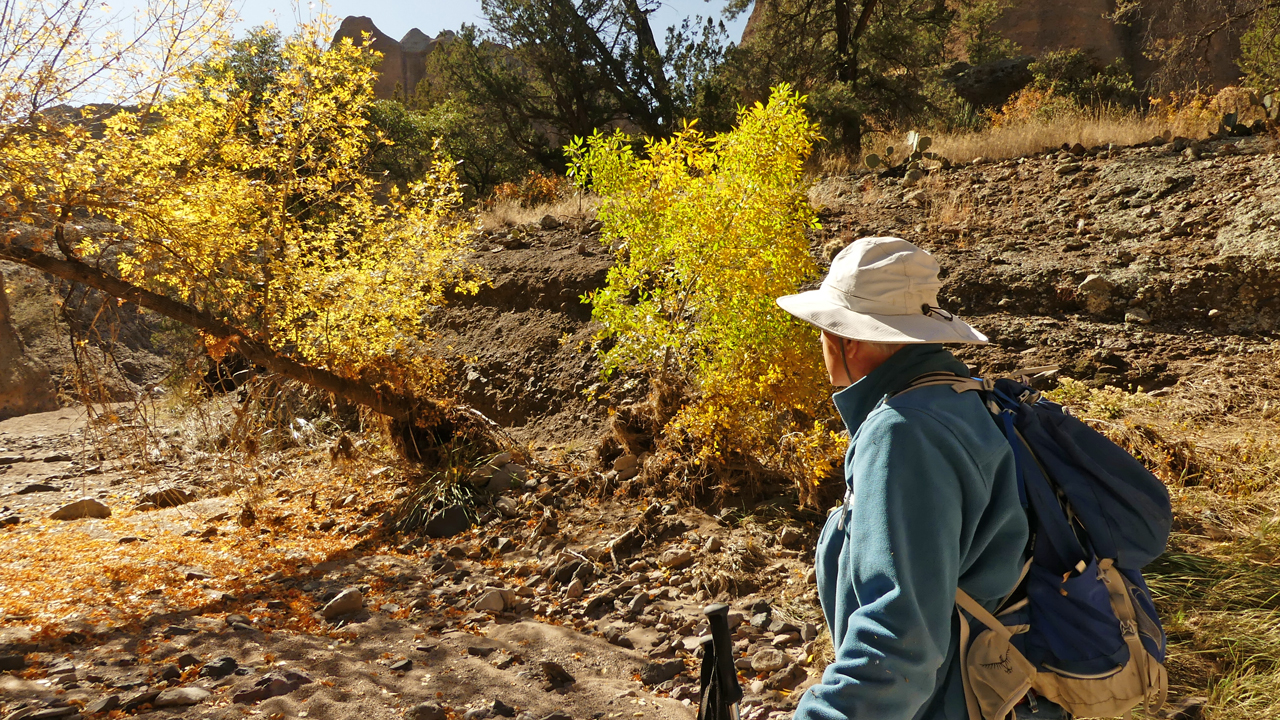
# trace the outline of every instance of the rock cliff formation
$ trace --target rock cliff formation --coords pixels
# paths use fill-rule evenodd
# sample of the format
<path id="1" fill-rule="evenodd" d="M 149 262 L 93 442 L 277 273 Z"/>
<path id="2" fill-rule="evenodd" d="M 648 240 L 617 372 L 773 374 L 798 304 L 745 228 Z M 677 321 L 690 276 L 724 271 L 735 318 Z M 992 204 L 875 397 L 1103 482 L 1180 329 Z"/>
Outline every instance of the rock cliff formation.
<path id="1" fill-rule="evenodd" d="M 426 61 L 429 54 L 442 43 L 450 41 L 455 35 L 449 31 L 443 31 L 436 38 L 432 38 L 417 28 L 413 28 L 398 42 L 378 29 L 368 16 L 349 16 L 343 20 L 333 39 L 334 44 L 347 37 L 357 44 L 365 42 L 367 37 L 371 47 L 383 56 L 378 68 L 379 76 L 374 88 L 376 97 L 386 99 L 394 97 L 398 88 L 402 95 L 411 94 L 417 86 L 426 76 Z"/>
<path id="2" fill-rule="evenodd" d="M 1015 0 L 995 25 L 998 31 L 1021 46 L 1025 53 L 1037 57 L 1049 51 L 1080 48 L 1090 51 L 1103 63 L 1124 58 L 1141 86 L 1152 79 L 1163 69 L 1144 52 L 1152 43 L 1167 45 L 1172 42 L 1194 42 L 1203 35 L 1202 41 L 1196 50 L 1197 67 L 1183 69 L 1178 78 L 1185 84 L 1197 83 L 1214 90 L 1236 83 L 1240 75 L 1236 62 L 1239 56 L 1239 37 L 1245 29 L 1240 22 L 1226 22 L 1218 2 L 1187 2 L 1183 0 L 1153 0 L 1144 3 L 1139 15 L 1135 15 L 1127 25 L 1118 24 L 1109 17 L 1115 12 L 1115 0 L 1076 0 L 1070 3 L 1051 0 Z"/>
<path id="3" fill-rule="evenodd" d="M 57 409 L 56 394 L 47 369 L 36 360 L 25 355 L 22 341 L 18 336 L 11 319 L 3 275 L 0 275 L 0 419 L 31 413 Z"/>

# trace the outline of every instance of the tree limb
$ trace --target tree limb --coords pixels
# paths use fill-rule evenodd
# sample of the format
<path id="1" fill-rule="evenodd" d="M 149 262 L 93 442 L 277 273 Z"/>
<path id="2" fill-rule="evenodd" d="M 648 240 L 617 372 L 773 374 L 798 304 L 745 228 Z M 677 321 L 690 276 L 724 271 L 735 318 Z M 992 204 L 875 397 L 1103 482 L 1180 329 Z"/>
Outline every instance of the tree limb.
<path id="1" fill-rule="evenodd" d="M 136 286 L 72 258 L 60 259 L 21 244 L 0 244 L 0 258 L 26 265 L 67 281 L 82 283 L 118 299 L 140 306 L 217 338 L 229 338 L 238 351 L 249 361 L 290 378 L 332 393 L 396 420 L 428 420 L 442 411 L 438 401 L 410 397 L 375 387 L 367 383 L 343 377 L 327 370 L 306 365 L 279 353 L 266 344 L 250 339 L 237 328 L 191 306 Z"/>

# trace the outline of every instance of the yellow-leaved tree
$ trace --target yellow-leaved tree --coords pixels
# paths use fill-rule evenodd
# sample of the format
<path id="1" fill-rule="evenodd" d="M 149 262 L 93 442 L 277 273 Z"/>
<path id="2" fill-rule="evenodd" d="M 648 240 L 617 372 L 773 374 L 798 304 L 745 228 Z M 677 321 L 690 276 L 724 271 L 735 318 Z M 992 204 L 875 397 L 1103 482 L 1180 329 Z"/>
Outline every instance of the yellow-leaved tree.
<path id="1" fill-rule="evenodd" d="M 284 45 L 265 91 L 252 91 L 228 56 L 229 12 L 215 0 L 150 0 L 150 15 L 180 20 L 159 23 L 137 40 L 105 54 L 85 27 L 94 15 L 91 4 L 30 0 L 23 7 L 43 6 L 44 36 L 0 44 L 18 62 L 0 63 L 0 107 L 5 125 L 0 140 L 0 258 L 20 262 L 153 310 L 196 328 L 215 357 L 231 348 L 268 369 L 346 397 L 396 419 L 431 423 L 443 409 L 434 398 L 441 364 L 422 349 L 430 335 L 421 318 L 451 290 L 474 291 L 478 281 L 460 258 L 472 228 L 452 162 L 441 156 L 423 180 L 402 189 L 369 171 L 374 149 L 384 139 L 368 121 L 377 55 L 346 40 L 330 46 L 326 22 L 305 23 Z M 75 78 L 93 67 L 100 73 L 147 79 L 136 92 L 80 112 L 48 106 L 74 97 Z M 45 52 L 61 40 L 73 53 Z"/>
<path id="2" fill-rule="evenodd" d="M 603 197 L 600 212 L 606 242 L 618 243 L 618 262 L 609 273 L 606 287 L 592 294 L 593 316 L 602 326 L 600 336 L 614 341 L 602 358 L 607 372 L 623 370 L 644 372 L 661 384 L 687 386 L 684 402 L 664 426 L 662 445 L 674 455 L 692 455 L 698 468 L 689 473 L 704 479 L 717 475 L 726 489 L 737 487 L 731 476 L 785 475 L 797 483 L 803 501 L 833 469 L 839 443 L 824 421 L 833 415 L 816 333 L 778 308 L 774 301 L 818 276 L 805 230 L 819 226 L 807 199 L 804 163 L 819 135 L 802 108 L 804 99 L 785 85 L 775 89 L 768 102 L 741 109 L 735 129 L 709 138 L 690 124 L 667 140 L 646 140 L 642 152 L 620 131 L 576 140 L 569 148 L 574 178 Z"/>

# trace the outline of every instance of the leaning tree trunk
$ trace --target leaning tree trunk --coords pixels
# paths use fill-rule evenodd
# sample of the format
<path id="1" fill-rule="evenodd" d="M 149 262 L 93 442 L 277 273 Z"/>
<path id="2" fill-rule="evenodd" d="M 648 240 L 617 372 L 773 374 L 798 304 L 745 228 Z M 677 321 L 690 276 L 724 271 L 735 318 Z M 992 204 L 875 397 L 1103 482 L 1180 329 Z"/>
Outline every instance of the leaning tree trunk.
<path id="1" fill-rule="evenodd" d="M 856 94 L 859 78 L 858 58 L 860 42 L 868 29 L 871 17 L 878 0 L 866 0 L 862 6 L 855 24 L 851 23 L 851 8 L 853 0 L 835 0 L 836 46 L 837 63 L 836 68 L 836 80 L 847 85 L 850 94 Z M 851 159 L 855 160 L 860 156 L 863 125 L 861 117 L 848 116 L 841 119 L 841 141 L 845 154 Z"/>
<path id="2" fill-rule="evenodd" d="M 64 280 L 81 283 L 124 301 L 132 303 L 189 326 L 209 336 L 228 340 L 246 359 L 271 371 L 336 395 L 401 423 L 410 423 L 429 427 L 445 422 L 443 408 L 437 400 L 412 397 L 378 388 L 367 383 L 343 377 L 327 370 L 306 365 L 248 337 L 248 333 L 191 306 L 142 288 L 74 259 L 61 259 L 22 245 L 12 243 L 7 245 L 0 244 L 0 258 L 29 266 Z"/>

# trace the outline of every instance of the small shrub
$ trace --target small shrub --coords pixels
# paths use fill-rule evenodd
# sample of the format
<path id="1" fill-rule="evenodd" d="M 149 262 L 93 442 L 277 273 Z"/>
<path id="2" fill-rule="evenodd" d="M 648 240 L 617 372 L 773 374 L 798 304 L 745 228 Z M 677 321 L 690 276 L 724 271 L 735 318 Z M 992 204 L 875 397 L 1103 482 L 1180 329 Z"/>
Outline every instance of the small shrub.
<path id="1" fill-rule="evenodd" d="M 572 190 L 572 185 L 567 178 L 554 175 L 549 175 L 534 171 L 530 171 L 520 182 L 503 182 L 495 188 L 493 200 L 494 204 L 506 201 L 514 201 L 524 208 L 529 208 L 553 203 L 559 200 Z"/>
<path id="2" fill-rule="evenodd" d="M 804 165 L 819 135 L 802 108 L 805 99 L 784 86 L 775 89 L 768 103 L 741 110 L 735 130 L 709 138 L 690 124 L 666 140 L 646 140 L 642 157 L 622 132 L 576 140 L 569 148 L 573 177 L 600 195 L 605 242 L 620 242 L 619 262 L 609 271 L 607 286 L 589 296 L 602 338 L 614 341 L 602 355 L 606 372 L 621 370 L 646 373 L 657 379 L 686 378 L 690 394 L 663 430 L 663 443 L 691 455 L 700 468 L 745 474 L 762 471 L 796 481 L 803 501 L 833 472 L 840 455 L 836 437 L 822 422 L 833 415 L 815 331 L 787 316 L 773 301 L 818 276 L 805 231 L 818 223 L 807 200 Z"/>
<path id="3" fill-rule="evenodd" d="M 1067 99 L 1080 108 L 1127 107 L 1136 106 L 1140 99 L 1134 80 L 1123 60 L 1119 59 L 1104 65 L 1088 52 L 1078 49 L 1048 52 L 1028 67 L 1034 77 L 1030 87 Z"/>
<path id="4" fill-rule="evenodd" d="M 1109 386 L 1099 389 L 1090 388 L 1085 383 L 1069 378 L 1063 378 L 1058 388 L 1045 393 L 1046 397 L 1062 405 L 1075 410 L 1084 417 L 1102 419 L 1115 419 L 1123 416 L 1130 410 L 1151 405 L 1154 401 L 1143 394 L 1132 394 L 1118 388 Z"/>

